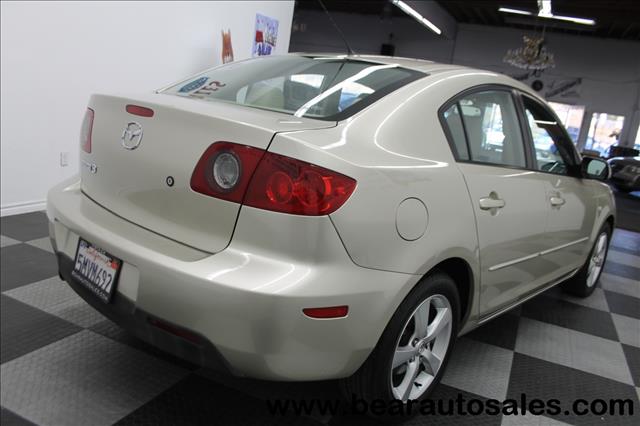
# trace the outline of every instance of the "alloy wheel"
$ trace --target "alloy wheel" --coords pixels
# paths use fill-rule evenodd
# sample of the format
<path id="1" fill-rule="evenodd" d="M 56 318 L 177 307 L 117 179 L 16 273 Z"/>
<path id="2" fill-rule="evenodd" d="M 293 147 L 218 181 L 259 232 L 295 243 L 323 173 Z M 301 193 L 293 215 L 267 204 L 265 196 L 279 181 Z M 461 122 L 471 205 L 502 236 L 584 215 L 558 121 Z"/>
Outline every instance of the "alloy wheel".
<path id="1" fill-rule="evenodd" d="M 450 343 L 452 339 L 452 325 L 453 321 L 451 304 L 445 296 L 438 294 L 429 297 L 417 307 L 405 325 L 397 342 L 391 368 L 391 384 L 393 397 L 404 402 L 419 398 L 430 387 L 442 365 Z"/>
<path id="2" fill-rule="evenodd" d="M 591 287 L 595 285 L 603 268 L 606 256 L 608 243 L 608 236 L 606 232 L 604 232 L 599 235 L 589 262 L 587 277 L 587 286 Z"/>

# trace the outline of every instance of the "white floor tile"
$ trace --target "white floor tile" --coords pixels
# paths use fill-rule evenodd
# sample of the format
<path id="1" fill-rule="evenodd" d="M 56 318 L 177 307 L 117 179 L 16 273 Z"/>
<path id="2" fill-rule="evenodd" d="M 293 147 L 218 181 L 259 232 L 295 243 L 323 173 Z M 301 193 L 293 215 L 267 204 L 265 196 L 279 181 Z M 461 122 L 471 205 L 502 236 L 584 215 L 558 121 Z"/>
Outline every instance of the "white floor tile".
<path id="1" fill-rule="evenodd" d="M 627 384 L 634 384 L 632 379 L 621 344 L 617 342 L 562 327 L 526 318 L 521 318 L 516 344 L 516 351 L 534 357 L 612 379 Z"/>
<path id="2" fill-rule="evenodd" d="M 442 380 L 444 384 L 489 398 L 501 400 L 506 398 L 513 355 L 513 351 L 462 337 L 456 344 Z"/>
<path id="3" fill-rule="evenodd" d="M 636 347 L 640 347 L 640 320 L 626 316 L 616 314 L 612 314 L 612 318 L 620 341 L 625 344 L 631 345 Z"/>
<path id="4" fill-rule="evenodd" d="M 603 289 L 635 297 L 640 299 L 640 281 L 618 276 L 616 275 L 602 272 L 600 279 L 600 285 Z"/>
<path id="5" fill-rule="evenodd" d="M 25 243 L 52 253 L 54 252 L 52 246 L 51 247 L 51 242 L 49 237 L 39 238 L 41 239 L 32 240 Z"/>
<path id="6" fill-rule="evenodd" d="M 57 277 L 53 277 L 48 279 L 13 289 L 6 292 L 4 294 L 31 306 L 35 307 L 80 326 L 87 328 L 102 321 L 106 318 L 80 298 L 68 285 Z"/>
<path id="7" fill-rule="evenodd" d="M 3 235 L 0 235 L 0 247 L 4 247 L 17 244 L 21 242 L 19 241 Z"/>
<path id="8" fill-rule="evenodd" d="M 85 330 L 1 365 L 2 384 L 0 396 L 2 406 L 31 421 L 41 425 L 75 424 L 80 425 L 109 425 L 131 412 L 177 382 L 187 374 L 186 370 L 89 331 Z"/>

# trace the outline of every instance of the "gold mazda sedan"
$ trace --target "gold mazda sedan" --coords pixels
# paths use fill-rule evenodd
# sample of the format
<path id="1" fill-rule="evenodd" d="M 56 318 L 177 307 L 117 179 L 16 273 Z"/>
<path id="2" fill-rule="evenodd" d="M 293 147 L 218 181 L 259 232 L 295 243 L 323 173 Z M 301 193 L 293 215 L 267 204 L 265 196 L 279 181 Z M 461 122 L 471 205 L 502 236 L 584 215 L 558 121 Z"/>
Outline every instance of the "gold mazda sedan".
<path id="1" fill-rule="evenodd" d="M 239 376 L 292 381 L 342 378 L 345 390 L 366 399 L 410 401 L 425 397 L 441 378 L 457 337 L 559 283 L 570 293 L 587 297 L 596 287 L 607 252 L 616 212 L 611 192 L 602 181 L 611 173 L 605 161 L 579 156 L 559 119 L 535 92 L 504 75 L 447 64 L 376 56 L 292 54 L 241 61 L 214 68 L 151 94 L 92 95 L 80 134 L 81 174 L 52 188 L 48 196 L 50 231 L 62 278 L 92 306 L 136 336 L 168 352 L 207 367 L 223 369 Z"/>

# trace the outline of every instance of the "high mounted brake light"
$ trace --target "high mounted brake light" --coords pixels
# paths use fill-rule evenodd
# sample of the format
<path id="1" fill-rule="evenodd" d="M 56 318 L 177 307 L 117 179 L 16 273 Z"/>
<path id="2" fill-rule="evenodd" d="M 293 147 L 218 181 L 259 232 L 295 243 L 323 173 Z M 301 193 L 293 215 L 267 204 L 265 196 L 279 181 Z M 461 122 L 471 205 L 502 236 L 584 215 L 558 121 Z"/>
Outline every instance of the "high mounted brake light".
<path id="1" fill-rule="evenodd" d="M 137 105 L 128 104 L 125 108 L 127 112 L 131 114 L 149 118 L 154 116 L 154 112 L 151 108 L 144 107 Z"/>

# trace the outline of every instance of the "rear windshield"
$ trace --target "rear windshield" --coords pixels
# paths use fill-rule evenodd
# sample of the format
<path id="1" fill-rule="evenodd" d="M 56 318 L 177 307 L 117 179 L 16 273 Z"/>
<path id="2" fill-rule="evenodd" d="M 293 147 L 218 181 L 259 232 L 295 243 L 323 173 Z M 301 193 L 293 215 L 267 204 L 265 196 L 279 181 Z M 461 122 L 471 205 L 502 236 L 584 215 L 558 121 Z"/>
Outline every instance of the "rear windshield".
<path id="1" fill-rule="evenodd" d="M 402 68 L 394 64 L 380 64 L 344 58 L 315 57 L 287 55 L 256 58 L 229 64 L 210 70 L 165 90 L 161 93 L 210 101 L 222 101 L 280 112 L 295 116 L 335 121 L 346 118 L 389 93 L 426 75 L 418 71 Z"/>

